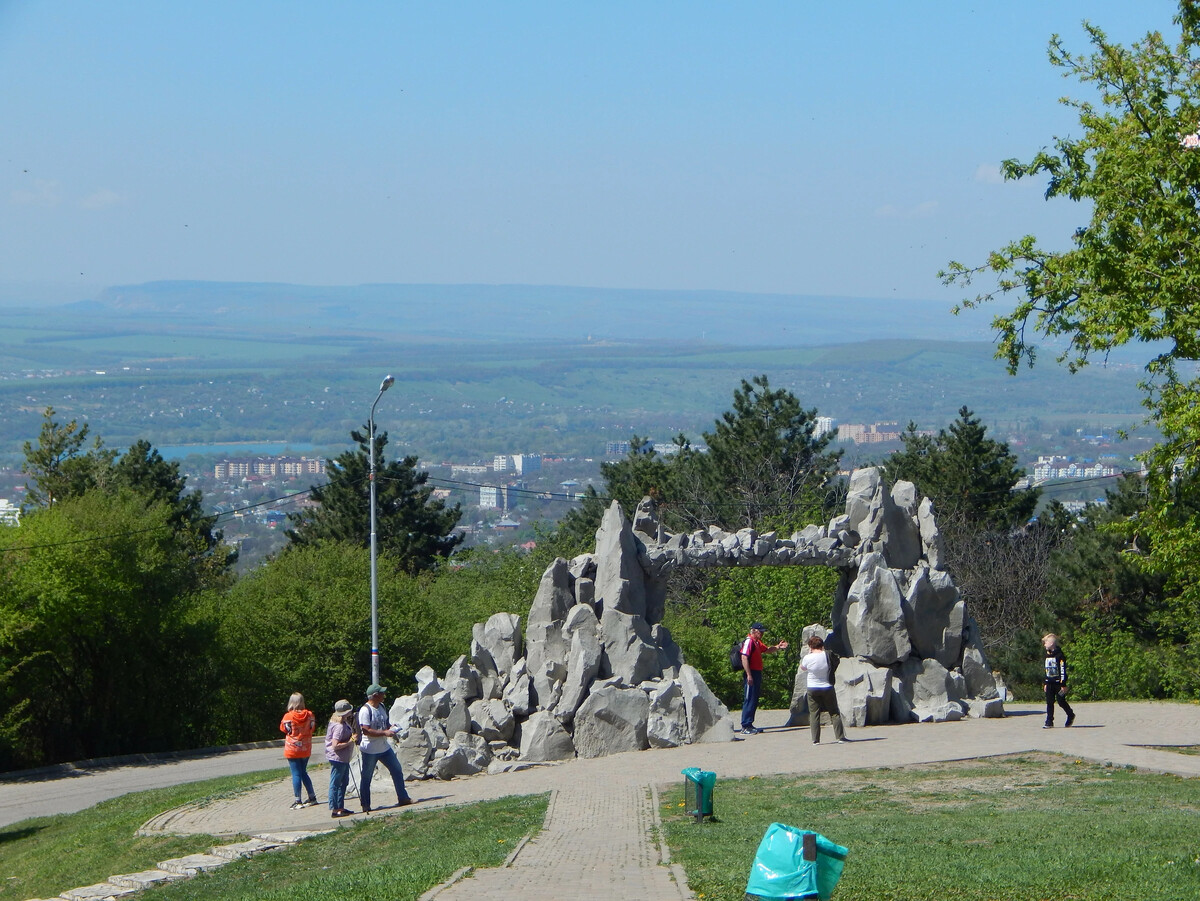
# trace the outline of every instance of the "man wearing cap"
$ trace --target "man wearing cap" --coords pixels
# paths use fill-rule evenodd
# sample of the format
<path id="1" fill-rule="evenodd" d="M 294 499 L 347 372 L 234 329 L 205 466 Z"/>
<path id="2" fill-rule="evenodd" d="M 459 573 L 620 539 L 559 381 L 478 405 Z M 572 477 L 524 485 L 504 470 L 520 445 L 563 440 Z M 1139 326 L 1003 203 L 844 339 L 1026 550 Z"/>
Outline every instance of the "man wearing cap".
<path id="1" fill-rule="evenodd" d="M 374 682 L 366 690 L 367 701 L 359 711 L 358 719 L 363 735 L 363 741 L 360 748 L 362 759 L 359 794 L 363 812 L 368 814 L 372 810 L 370 792 L 371 782 L 376 765 L 381 764 L 391 773 L 397 797 L 397 808 L 412 803 L 405 787 L 401 764 L 387 739 L 396 735 L 397 730 L 390 725 L 388 712 L 383 706 L 386 688 Z"/>
<path id="2" fill-rule="evenodd" d="M 770 647 L 763 642 L 765 627 L 761 622 L 756 622 L 751 625 L 749 632 L 741 647 L 741 658 L 744 675 L 744 692 L 741 723 L 741 733 L 747 735 L 759 734 L 762 730 L 753 725 L 761 689 L 763 663 L 762 659 L 763 655 L 788 648 L 788 641 L 782 641 Z"/>

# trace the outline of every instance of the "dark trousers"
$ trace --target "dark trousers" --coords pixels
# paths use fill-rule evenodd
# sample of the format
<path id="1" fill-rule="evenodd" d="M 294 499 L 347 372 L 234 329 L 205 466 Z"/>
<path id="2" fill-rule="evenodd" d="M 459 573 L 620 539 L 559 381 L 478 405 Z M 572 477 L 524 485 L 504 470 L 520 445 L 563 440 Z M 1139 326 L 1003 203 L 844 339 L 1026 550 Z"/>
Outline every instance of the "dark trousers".
<path id="1" fill-rule="evenodd" d="M 360 800 L 364 811 L 371 810 L 371 781 L 377 764 L 384 766 L 391 774 L 398 802 L 403 802 L 409 799 L 405 786 L 401 765 L 393 749 L 389 748 L 384 753 L 376 754 L 363 752 L 361 756 L 362 760 L 360 780 Z"/>
<path id="2" fill-rule="evenodd" d="M 1073 718 L 1074 714 L 1064 695 L 1060 694 L 1061 683 L 1057 680 L 1047 680 L 1045 684 L 1046 714 L 1046 725 L 1054 725 L 1054 718 L 1055 702 L 1061 707 L 1069 719 Z"/>
<path id="3" fill-rule="evenodd" d="M 823 712 L 828 714 L 833 727 L 836 740 L 841 741 L 845 738 L 844 727 L 838 706 L 835 689 L 831 687 L 823 689 L 809 688 L 807 692 L 810 724 L 810 735 L 814 743 L 820 743 L 821 719 Z"/>
<path id="4" fill-rule="evenodd" d="M 754 720 L 761 691 L 762 671 L 758 670 L 750 672 L 750 678 L 747 678 L 743 670 L 744 692 L 741 723 L 743 729 L 752 728 L 754 724 Z"/>

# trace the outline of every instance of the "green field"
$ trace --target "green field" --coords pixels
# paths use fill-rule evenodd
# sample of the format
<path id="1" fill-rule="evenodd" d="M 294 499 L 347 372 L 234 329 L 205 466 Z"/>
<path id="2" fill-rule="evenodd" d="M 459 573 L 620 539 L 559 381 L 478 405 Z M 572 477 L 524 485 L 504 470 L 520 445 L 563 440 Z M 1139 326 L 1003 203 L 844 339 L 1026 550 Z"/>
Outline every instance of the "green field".
<path id="1" fill-rule="evenodd" d="M 758 844 L 770 823 L 778 822 L 819 833 L 850 850 L 835 901 L 1106 901 L 1117 899 L 1192 901 L 1200 896 L 1200 854 L 1196 844 L 1200 780 L 1144 773 L 1044 753 L 1011 757 L 815 775 L 810 777 L 718 781 L 714 795 L 716 819 L 699 826 L 683 812 L 681 791 L 662 797 L 664 826 L 673 857 L 684 865 L 691 889 L 706 901 L 741 901 Z"/>
<path id="2" fill-rule="evenodd" d="M 15 460 L 23 442 L 37 435 L 42 409 L 52 405 L 63 419 L 83 419 L 112 446 L 122 447 L 141 437 L 159 445 L 286 441 L 323 445 L 345 444 L 349 429 L 362 425 L 383 374 L 392 373 L 398 382 L 379 406 L 379 424 L 422 459 L 488 459 L 497 452 L 536 452 L 597 457 L 606 441 L 638 434 L 667 442 L 681 432 L 696 442 L 726 408 L 739 382 L 765 372 L 774 386 L 788 388 L 804 405 L 841 422 L 916 422 L 923 428 L 943 427 L 967 404 L 992 428 L 1051 434 L 1135 426 L 1142 418 L 1136 366 L 1092 367 L 1075 376 L 1050 364 L 1009 377 L 986 342 L 895 340 L 793 348 L 732 346 L 651 340 L 618 342 L 548 341 L 468 342 L 332 327 L 328 332 L 292 321 L 235 329 L 215 318 L 212 325 L 126 318 L 117 325 L 81 313 L 67 321 L 44 321 L 0 309 L 0 459 Z"/>

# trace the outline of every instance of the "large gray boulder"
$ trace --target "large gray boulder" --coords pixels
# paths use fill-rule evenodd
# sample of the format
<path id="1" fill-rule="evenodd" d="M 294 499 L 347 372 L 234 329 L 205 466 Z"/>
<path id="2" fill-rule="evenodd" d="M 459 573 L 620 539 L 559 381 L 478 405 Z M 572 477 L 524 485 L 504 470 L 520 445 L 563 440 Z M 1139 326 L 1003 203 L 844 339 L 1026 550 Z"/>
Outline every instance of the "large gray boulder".
<path id="1" fill-rule="evenodd" d="M 465 699 L 454 698 L 450 710 L 443 723 L 446 734 L 453 735 L 461 731 L 470 732 L 471 726 L 470 702 Z"/>
<path id="2" fill-rule="evenodd" d="M 838 667 L 834 681 L 839 710 L 845 726 L 862 726 L 888 723 L 891 707 L 892 675 L 889 669 L 877 666 L 868 660 L 860 658 L 843 658 Z"/>
<path id="3" fill-rule="evenodd" d="M 569 648 L 569 638 L 563 636 L 562 626 L 568 612 L 575 604 L 573 589 L 574 578 L 566 560 L 558 557 L 547 569 L 542 577 L 527 619 L 526 636 L 526 660 L 534 694 L 533 701 L 542 708 L 550 708 L 557 700 L 562 681 L 566 674 L 566 661 Z"/>
<path id="4" fill-rule="evenodd" d="M 424 698 L 442 691 L 443 687 L 437 678 L 434 670 L 429 666 L 423 666 L 415 675 L 415 680 L 417 684 L 417 689 L 416 694 L 418 698 Z"/>
<path id="5" fill-rule="evenodd" d="M 520 630 L 520 617 L 514 614 L 500 612 L 491 616 L 485 624 L 474 624 L 472 637 L 488 650 L 497 671 L 502 674 L 508 674 L 516 660 L 522 656 L 522 638 Z"/>
<path id="6" fill-rule="evenodd" d="M 453 697 L 451 693 L 443 690 L 434 694 L 419 698 L 416 705 L 415 712 L 418 719 L 423 723 L 431 719 L 443 719 L 449 714 L 452 707 Z"/>
<path id="7" fill-rule="evenodd" d="M 430 768 L 430 774 L 439 779 L 448 780 L 457 776 L 466 776 L 478 774 L 483 769 L 474 763 L 469 750 L 461 746 L 449 748 L 442 756 L 433 761 Z"/>
<path id="8" fill-rule="evenodd" d="M 570 647 L 559 697 L 551 709 L 564 724 L 569 724 L 591 688 L 602 667 L 603 653 L 600 637 L 600 628 L 593 609 L 585 604 L 577 604 L 568 615 L 564 627 L 564 634 L 569 636 Z"/>
<path id="9" fill-rule="evenodd" d="M 639 542 L 619 504 L 615 500 L 605 513 L 597 533 L 595 591 L 596 602 L 602 611 L 612 610 L 644 618 L 646 613 L 644 574 L 639 558 Z"/>
<path id="10" fill-rule="evenodd" d="M 574 745 L 571 736 L 549 711 L 540 710 L 535 712 L 522 724 L 520 742 L 520 759 L 527 762 L 540 762 L 570 759 L 576 756 Z"/>
<path id="11" fill-rule="evenodd" d="M 965 624 L 965 604 L 961 601 L 960 594 L 948 573 L 921 565 L 911 576 L 906 594 L 906 624 L 913 651 L 922 658 L 933 658 L 947 668 L 956 666 L 962 650 L 962 640 Z"/>
<path id="12" fill-rule="evenodd" d="M 532 681 L 528 673 L 525 659 L 521 657 L 510 672 L 507 684 L 504 690 L 502 699 L 512 712 L 514 716 L 525 717 L 535 709 L 533 697 Z"/>
<path id="13" fill-rule="evenodd" d="M 471 732 L 482 736 L 489 741 L 495 740 L 506 741 L 512 737 L 515 729 L 515 720 L 511 713 L 501 700 L 494 699 L 488 700 L 481 699 L 472 703 L 469 708 L 471 720 Z"/>
<path id="14" fill-rule="evenodd" d="M 899 669 L 900 676 L 895 688 L 900 692 L 907 707 L 911 710 L 911 718 L 919 722 L 936 722 L 957 721 L 963 717 L 963 705 L 959 703 L 963 696 L 964 683 L 961 674 L 949 670 L 936 660 L 913 657 L 903 662 Z"/>
<path id="15" fill-rule="evenodd" d="M 407 778 L 424 778 L 428 773 L 428 767 L 435 750 L 434 742 L 423 728 L 409 728 L 398 741 L 393 742 L 393 747 Z"/>
<path id="16" fill-rule="evenodd" d="M 901 480 L 895 483 L 890 494 L 885 496 L 884 505 L 885 534 L 884 541 L 889 565 L 895 568 L 907 569 L 917 565 L 922 556 L 923 548 L 917 519 L 919 496 L 913 483 Z"/>
<path id="17" fill-rule="evenodd" d="M 971 646 L 965 649 L 962 656 L 961 670 L 965 681 L 965 697 L 986 701 L 1002 698 L 1000 687 L 995 676 L 985 658 L 981 649 Z"/>
<path id="18" fill-rule="evenodd" d="M 649 713 L 649 701 L 646 693 L 637 688 L 623 689 L 607 686 L 592 691 L 576 713 L 574 724 L 574 743 L 578 757 L 593 758 L 626 751 L 643 750 L 648 747 L 647 728 Z"/>
<path id="19" fill-rule="evenodd" d="M 942 537 L 936 522 L 932 501 L 928 498 L 924 498 L 918 508 L 917 518 L 924 557 L 930 567 L 936 570 L 942 569 L 944 561 L 944 555 Z"/>
<path id="20" fill-rule="evenodd" d="M 798 667 L 794 679 L 793 689 L 789 706 L 789 717 L 785 725 L 789 727 L 798 726 L 807 726 L 809 722 L 809 715 L 807 677 L 807 673 Z"/>
<path id="21" fill-rule="evenodd" d="M 473 627 L 473 637 L 471 643 L 470 659 L 473 666 L 479 674 L 481 696 L 485 699 L 498 698 L 501 692 L 505 675 L 499 670 L 495 661 L 487 647 L 479 640 L 484 624 L 475 623 Z"/>
<path id="22" fill-rule="evenodd" d="M 621 679 L 624 684 L 632 686 L 660 675 L 659 650 L 655 644 L 651 628 L 642 616 L 628 614 L 606 607 L 603 611 L 600 621 L 600 633 L 603 650 L 602 670 Z"/>
<path id="23" fill-rule="evenodd" d="M 651 631 L 652 641 L 658 649 L 658 666 L 663 678 L 672 679 L 677 678 L 680 667 L 684 664 L 682 651 L 674 641 L 667 627 L 660 623 L 652 626 Z"/>
<path id="24" fill-rule="evenodd" d="M 647 730 L 647 738 L 651 748 L 677 747 L 687 743 L 689 735 L 682 693 L 676 681 L 665 681 L 656 684 L 648 691 L 649 707 Z"/>
<path id="25" fill-rule="evenodd" d="M 465 732 L 455 733 L 449 744 L 448 750 L 452 751 L 461 748 L 464 752 L 470 764 L 475 767 L 477 772 L 487 768 L 491 762 L 494 756 L 489 742 L 483 736 Z"/>
<path id="26" fill-rule="evenodd" d="M 734 734 L 734 724 L 728 710 L 709 689 L 699 672 L 693 667 L 685 663 L 680 669 L 678 680 L 683 700 L 691 743 L 702 743 L 732 741 Z"/>
<path id="27" fill-rule="evenodd" d="M 890 566 L 897 569 L 906 569 L 916 565 L 920 558 L 922 549 L 918 527 L 913 517 L 916 510 L 915 490 L 910 483 L 897 482 L 898 491 L 888 492 L 884 484 L 881 470 L 875 466 L 856 470 L 851 476 L 846 508 L 846 531 L 858 535 L 858 541 L 866 552 L 879 552 L 884 554 Z"/>
<path id="28" fill-rule="evenodd" d="M 857 576 L 850 587 L 842 612 L 841 636 L 848 645 L 850 654 L 867 659 L 879 666 L 887 667 L 908 657 L 912 650 L 906 625 L 902 592 L 898 581 L 881 553 L 869 553 L 863 557 Z"/>
<path id="29" fill-rule="evenodd" d="M 465 654 L 454 661 L 448 669 L 442 682 L 444 688 L 457 698 L 470 702 L 482 696 L 480 685 L 479 674 L 469 663 Z"/>

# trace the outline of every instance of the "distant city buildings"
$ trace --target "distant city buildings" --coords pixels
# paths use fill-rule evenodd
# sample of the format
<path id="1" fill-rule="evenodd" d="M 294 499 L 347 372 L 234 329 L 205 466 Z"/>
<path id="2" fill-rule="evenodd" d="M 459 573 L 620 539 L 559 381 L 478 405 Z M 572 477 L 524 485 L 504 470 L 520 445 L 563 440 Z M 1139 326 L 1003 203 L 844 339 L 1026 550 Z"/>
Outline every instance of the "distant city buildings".
<path id="1" fill-rule="evenodd" d="M 897 422 L 882 422 L 870 424 L 844 424 L 838 425 L 837 442 L 842 443 L 852 442 L 858 444 L 866 444 L 899 441 L 902 433 Z"/>
<path id="2" fill-rule="evenodd" d="M 507 509 L 508 499 L 508 486 L 480 486 L 479 491 L 479 507 L 482 509 Z"/>
<path id="3" fill-rule="evenodd" d="M 815 422 L 814 430 L 813 434 L 814 438 L 819 438 L 833 431 L 836 426 L 835 420 L 831 417 L 825 416 L 817 416 Z"/>
<path id="4" fill-rule="evenodd" d="M 1039 456 L 1033 468 L 1032 483 L 1036 485 L 1051 480 L 1073 480 L 1109 477 L 1122 475 L 1124 471 L 1118 467 L 1106 464 L 1090 462 L 1074 462 L 1069 457 L 1057 455 Z"/>
<path id="5" fill-rule="evenodd" d="M 7 499 L 0 498 L 0 524 L 15 526 L 19 524 L 20 512 L 20 508 Z"/>
<path id="6" fill-rule="evenodd" d="M 513 467 L 519 475 L 529 474 L 541 470 L 543 459 L 541 454 L 518 454 L 512 456 Z"/>
<path id="7" fill-rule="evenodd" d="M 221 480 L 236 480 L 248 478 L 297 477 L 304 475 L 323 475 L 326 471 L 326 464 L 323 458 L 293 457 L 279 456 L 277 457 L 231 458 L 220 461 L 214 465 L 214 478 Z"/>

